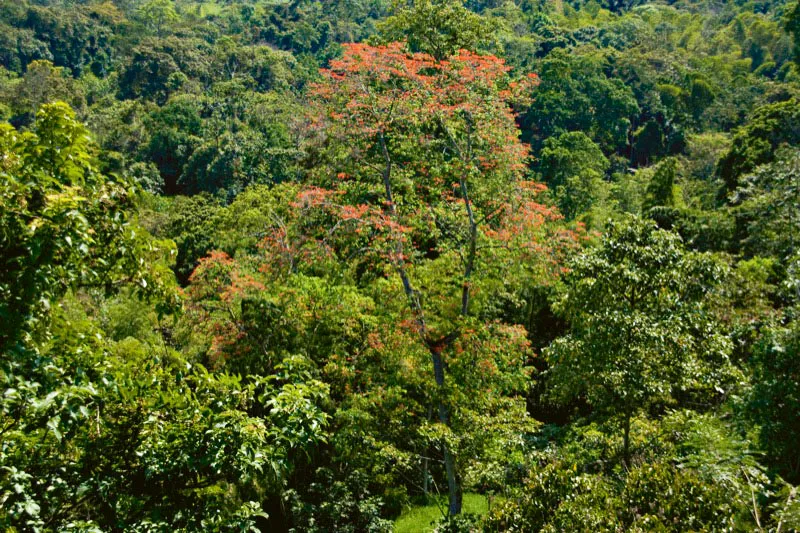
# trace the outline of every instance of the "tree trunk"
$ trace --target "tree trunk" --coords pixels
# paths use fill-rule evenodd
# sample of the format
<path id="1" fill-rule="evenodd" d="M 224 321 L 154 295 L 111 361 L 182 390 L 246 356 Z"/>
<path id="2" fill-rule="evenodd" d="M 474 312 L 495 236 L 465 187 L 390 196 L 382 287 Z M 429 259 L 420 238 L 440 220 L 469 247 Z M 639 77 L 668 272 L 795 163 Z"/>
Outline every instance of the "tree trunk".
<path id="1" fill-rule="evenodd" d="M 462 509 L 462 500 L 463 496 L 461 484 L 461 480 L 454 457 L 447 442 L 442 442 L 442 448 L 448 485 L 448 514 L 451 516 L 460 514 Z M 444 391 L 444 370 L 441 352 L 443 345 L 441 342 L 430 346 L 430 351 L 434 369 L 434 375 L 438 390 L 441 395 Z M 438 416 L 440 423 L 450 428 L 449 412 L 446 404 L 440 396 L 438 403 Z"/>
<path id="2" fill-rule="evenodd" d="M 423 491 L 425 498 L 426 503 L 428 503 L 429 487 L 429 460 L 428 456 L 430 452 L 426 447 L 425 452 L 425 456 L 423 458 Z M 430 404 L 428 407 L 427 420 L 431 421 L 433 415 L 432 412 L 432 407 Z"/>
<path id="3" fill-rule="evenodd" d="M 448 514 L 452 516 L 460 514 L 462 509 L 462 500 L 463 496 L 460 476 L 457 470 L 454 459 L 446 443 L 443 445 L 444 453 L 445 465 L 448 483 Z"/>
<path id="4" fill-rule="evenodd" d="M 397 257 L 395 267 L 401 280 L 404 290 L 417 323 L 420 335 L 429 348 L 434 369 L 435 382 L 439 393 L 438 406 L 438 419 L 444 426 L 450 427 L 449 413 L 446 404 L 442 398 L 444 391 L 444 367 L 440 351 L 458 335 L 457 331 L 437 341 L 432 341 L 428 334 L 427 326 L 424 314 L 417 292 L 413 287 L 405 267 L 403 245 L 401 240 L 396 243 Z M 443 442 L 442 447 L 448 484 L 448 490 L 449 500 L 448 511 L 450 515 L 460 514 L 462 506 L 462 494 L 461 481 L 453 455 L 447 443 Z M 382 174 L 387 203 L 393 218 L 397 219 L 397 210 L 394 200 L 391 182 L 392 163 L 385 137 L 382 132 L 378 136 L 385 164 Z M 466 301 L 462 301 L 462 310 L 464 305 L 468 305 L 468 296 Z"/>

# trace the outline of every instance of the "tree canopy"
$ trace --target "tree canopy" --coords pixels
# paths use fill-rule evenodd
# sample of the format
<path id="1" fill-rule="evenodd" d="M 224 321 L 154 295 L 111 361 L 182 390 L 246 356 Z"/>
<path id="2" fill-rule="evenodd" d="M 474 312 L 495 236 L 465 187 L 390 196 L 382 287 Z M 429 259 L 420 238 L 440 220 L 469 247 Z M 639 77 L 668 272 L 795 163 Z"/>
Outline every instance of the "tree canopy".
<path id="1" fill-rule="evenodd" d="M 798 383 L 800 131 L 800 8 L 795 0 L 685 1 L 291 0 L 20 0 L 0 4 L 0 529 L 4 531 L 546 532 L 563 531 L 792 531 L 800 529 Z"/>

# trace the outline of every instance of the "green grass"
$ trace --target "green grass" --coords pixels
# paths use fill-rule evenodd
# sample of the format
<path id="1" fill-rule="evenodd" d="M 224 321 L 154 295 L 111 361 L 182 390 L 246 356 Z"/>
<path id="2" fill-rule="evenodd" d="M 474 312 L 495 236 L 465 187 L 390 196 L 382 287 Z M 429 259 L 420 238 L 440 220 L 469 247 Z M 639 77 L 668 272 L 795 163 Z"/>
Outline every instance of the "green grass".
<path id="1" fill-rule="evenodd" d="M 400 516 L 394 523 L 394 529 L 395 533 L 421 533 L 433 531 L 433 523 L 437 521 L 442 517 L 441 510 L 446 510 L 447 502 L 446 496 L 440 499 L 441 511 L 435 503 L 423 506 L 416 506 L 405 509 Z M 468 493 L 463 495 L 463 512 L 479 515 L 483 515 L 487 513 L 488 509 L 488 503 L 487 499 L 484 495 Z"/>

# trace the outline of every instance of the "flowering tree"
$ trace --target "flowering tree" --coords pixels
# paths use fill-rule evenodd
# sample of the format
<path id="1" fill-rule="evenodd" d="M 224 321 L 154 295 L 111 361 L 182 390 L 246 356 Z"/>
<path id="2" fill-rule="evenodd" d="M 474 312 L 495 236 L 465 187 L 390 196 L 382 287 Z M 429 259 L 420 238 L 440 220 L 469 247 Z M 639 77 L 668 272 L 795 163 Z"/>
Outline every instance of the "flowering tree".
<path id="1" fill-rule="evenodd" d="M 449 368 L 456 368 L 459 354 L 471 349 L 484 356 L 503 348 L 470 341 L 491 325 L 485 319 L 491 296 L 503 291 L 503 278 L 542 272 L 554 273 L 560 243 L 574 242 L 574 233 L 556 230 L 557 211 L 535 200 L 544 187 L 524 179 L 528 149 L 519 140 L 513 105 L 538 82 L 534 75 L 516 83 L 508 78 L 508 67 L 499 58 L 462 51 L 442 61 L 423 53 L 407 53 L 402 42 L 386 46 L 346 45 L 343 57 L 322 71 L 323 81 L 313 87 L 314 104 L 311 115 L 312 141 L 308 149 L 313 163 L 312 182 L 298 197 L 298 208 L 307 210 L 315 205 L 328 216 L 328 231 L 319 237 L 337 253 L 361 263 L 362 278 L 397 276 L 411 314 L 409 324 L 429 352 L 437 392 L 438 418 L 442 428 L 451 428 L 460 395 L 444 381 Z M 449 513 L 458 514 L 461 508 L 461 476 L 453 449 L 458 441 L 444 429 L 441 440 L 449 491 Z M 527 357 L 524 345 L 514 357 Z M 525 338 L 520 329 L 508 333 Z M 462 376 L 459 386 L 470 380 Z"/>
<path id="2" fill-rule="evenodd" d="M 529 283 L 546 283 L 560 273 L 560 254 L 576 242 L 577 234 L 563 228 L 558 211 L 536 200 L 545 187 L 525 179 L 527 149 L 519 140 L 512 105 L 536 83 L 534 76 L 514 84 L 502 60 L 463 51 L 441 62 L 425 54 L 408 54 L 400 44 L 379 47 L 346 45 L 344 57 L 323 71 L 323 81 L 312 88 L 313 101 L 308 118 L 309 181 L 302 185 L 288 184 L 244 194 L 230 209 L 258 214 L 238 219 L 245 234 L 259 234 L 259 242 L 247 245 L 250 253 L 233 258 L 220 251 L 200 262 L 187 291 L 189 322 L 198 329 L 209 364 L 248 374 L 271 375 L 280 365 L 307 366 L 329 385 L 337 419 L 343 417 L 335 442 L 374 442 L 375 460 L 365 458 L 369 450 L 347 460 L 385 471 L 399 468 L 407 479 L 411 464 L 420 464 L 424 492 L 438 467 L 414 461 L 431 444 L 439 447 L 448 484 L 450 514 L 460 513 L 462 482 L 498 487 L 509 449 L 531 425 L 520 393 L 528 388 L 531 351 L 524 327 L 508 323 L 501 309 L 515 299 L 514 288 Z M 405 422 L 386 439 L 381 430 L 400 418 Z M 375 422 L 348 425 L 346 413 L 359 413 L 357 419 Z M 343 445 L 344 454 L 352 453 L 353 445 Z"/>

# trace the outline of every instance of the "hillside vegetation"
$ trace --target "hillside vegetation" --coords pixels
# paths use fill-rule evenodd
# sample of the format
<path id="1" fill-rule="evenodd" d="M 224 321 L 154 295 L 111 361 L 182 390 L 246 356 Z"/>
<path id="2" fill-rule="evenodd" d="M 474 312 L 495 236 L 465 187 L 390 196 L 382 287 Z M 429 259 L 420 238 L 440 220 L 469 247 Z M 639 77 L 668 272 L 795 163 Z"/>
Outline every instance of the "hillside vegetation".
<path id="1" fill-rule="evenodd" d="M 415 531 L 754 531 L 779 533 L 800 529 L 800 4 L 793 0 L 552 0 L 225 0 L 19 0 L 0 4 L 0 530 L 12 532 L 182 531 L 351 532 Z"/>

